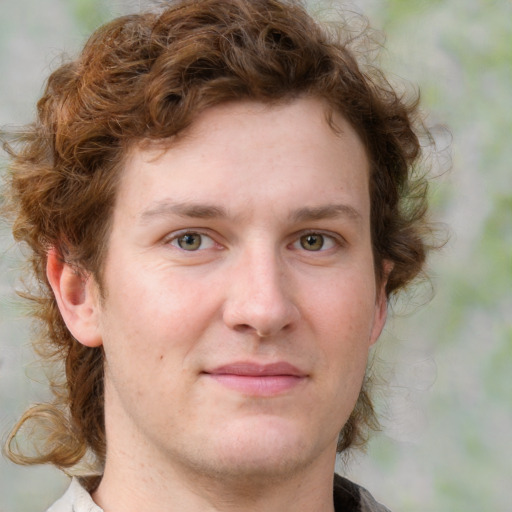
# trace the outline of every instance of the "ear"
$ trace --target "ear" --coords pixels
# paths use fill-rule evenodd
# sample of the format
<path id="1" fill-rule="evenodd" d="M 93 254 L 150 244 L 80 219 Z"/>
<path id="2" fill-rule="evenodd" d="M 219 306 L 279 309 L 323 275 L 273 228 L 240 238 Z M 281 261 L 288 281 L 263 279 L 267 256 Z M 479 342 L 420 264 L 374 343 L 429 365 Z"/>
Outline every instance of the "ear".
<path id="1" fill-rule="evenodd" d="M 53 248 L 47 253 L 47 277 L 54 293 L 62 317 L 71 334 L 82 344 L 89 347 L 97 347 L 103 344 L 99 326 L 99 292 L 97 284 L 92 276 L 82 274 L 74 267 L 64 261 L 58 251 Z"/>
<path id="2" fill-rule="evenodd" d="M 383 266 L 383 277 L 376 291 L 376 295 L 375 314 L 370 337 L 370 345 L 373 345 L 378 339 L 385 325 L 387 317 L 387 308 L 388 304 L 385 290 L 389 276 L 394 266 L 393 262 L 389 260 L 384 260 L 382 264 Z"/>

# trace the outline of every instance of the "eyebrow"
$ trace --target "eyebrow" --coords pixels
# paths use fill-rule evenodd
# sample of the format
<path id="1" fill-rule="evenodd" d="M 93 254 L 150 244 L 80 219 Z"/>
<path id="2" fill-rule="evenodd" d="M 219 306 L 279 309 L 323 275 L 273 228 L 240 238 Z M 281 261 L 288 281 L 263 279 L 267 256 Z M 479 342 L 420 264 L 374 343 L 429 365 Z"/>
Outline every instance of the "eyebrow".
<path id="1" fill-rule="evenodd" d="M 172 200 L 164 199 L 140 214 L 140 220 L 144 223 L 155 217 L 166 217 L 175 215 L 186 218 L 206 219 L 227 218 L 229 217 L 227 210 L 222 206 L 191 202 L 173 202 Z M 345 217 L 358 222 L 362 221 L 362 216 L 360 212 L 352 206 L 345 204 L 330 204 L 314 207 L 302 207 L 290 214 L 291 221 L 295 223 Z"/>
<path id="2" fill-rule="evenodd" d="M 224 208 L 214 205 L 202 204 L 191 202 L 174 202 L 170 200 L 163 200 L 141 213 L 140 218 L 143 223 L 155 217 L 166 217 L 172 215 L 177 215 L 181 217 L 203 219 L 220 218 L 224 218 L 228 216 L 226 211 Z"/>
<path id="3" fill-rule="evenodd" d="M 362 216 L 360 212 L 352 206 L 345 204 L 330 204 L 325 206 L 313 207 L 303 207 L 292 213 L 291 217 L 293 221 L 298 222 L 311 221 L 329 219 L 333 219 L 341 217 L 345 217 L 358 222 L 362 222 Z"/>

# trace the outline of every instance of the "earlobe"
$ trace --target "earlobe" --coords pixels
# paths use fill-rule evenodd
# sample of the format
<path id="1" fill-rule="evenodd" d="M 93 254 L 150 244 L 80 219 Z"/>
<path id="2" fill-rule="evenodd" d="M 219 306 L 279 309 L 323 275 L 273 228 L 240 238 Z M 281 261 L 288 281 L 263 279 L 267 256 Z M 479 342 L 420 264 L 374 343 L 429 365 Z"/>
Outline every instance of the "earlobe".
<path id="1" fill-rule="evenodd" d="M 57 250 L 53 248 L 47 253 L 47 277 L 56 299 L 62 317 L 72 335 L 81 343 L 86 346 L 95 347 L 102 345 L 102 340 L 99 328 L 99 294 L 97 284 L 91 276 L 77 272 L 76 268 L 65 262 Z"/>

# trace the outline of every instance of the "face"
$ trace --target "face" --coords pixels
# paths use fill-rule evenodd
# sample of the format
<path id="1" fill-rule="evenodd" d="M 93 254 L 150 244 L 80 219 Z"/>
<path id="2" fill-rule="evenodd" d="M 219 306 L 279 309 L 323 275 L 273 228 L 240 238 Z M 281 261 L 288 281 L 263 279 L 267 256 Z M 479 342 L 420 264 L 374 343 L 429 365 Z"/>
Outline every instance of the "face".
<path id="1" fill-rule="evenodd" d="M 103 276 L 105 297 L 95 304 L 97 334 L 106 356 L 106 421 L 109 447 L 128 443 L 138 454 L 133 458 L 220 474 L 275 474 L 293 471 L 307 464 L 329 464 L 332 470 L 338 433 L 348 418 L 357 400 L 366 366 L 369 347 L 379 335 L 385 318 L 385 297 L 375 282 L 370 234 L 369 171 L 364 148 L 353 129 L 339 116 L 334 119 L 341 132 L 336 135 L 326 122 L 326 106 L 317 99 L 302 99 L 278 106 L 244 102 L 222 105 L 204 112 L 184 135 L 166 150 L 133 148 L 124 168 L 117 199 Z"/>

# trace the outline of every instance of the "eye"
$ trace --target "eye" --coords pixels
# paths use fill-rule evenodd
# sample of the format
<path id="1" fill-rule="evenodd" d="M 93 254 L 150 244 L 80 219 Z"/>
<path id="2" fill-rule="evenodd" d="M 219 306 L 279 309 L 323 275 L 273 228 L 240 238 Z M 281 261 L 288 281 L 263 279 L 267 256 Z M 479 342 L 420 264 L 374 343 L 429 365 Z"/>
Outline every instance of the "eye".
<path id="1" fill-rule="evenodd" d="M 300 248 L 305 250 L 314 252 L 323 251 L 336 247 L 337 243 L 333 237 L 319 233 L 308 233 L 301 236 L 294 244 L 295 248 Z"/>
<path id="2" fill-rule="evenodd" d="M 200 233 L 192 232 L 187 232 L 171 240 L 170 244 L 183 250 L 188 251 L 194 251 L 206 249 L 213 247 L 215 243 L 214 242 L 211 237 Z"/>

